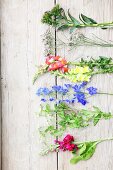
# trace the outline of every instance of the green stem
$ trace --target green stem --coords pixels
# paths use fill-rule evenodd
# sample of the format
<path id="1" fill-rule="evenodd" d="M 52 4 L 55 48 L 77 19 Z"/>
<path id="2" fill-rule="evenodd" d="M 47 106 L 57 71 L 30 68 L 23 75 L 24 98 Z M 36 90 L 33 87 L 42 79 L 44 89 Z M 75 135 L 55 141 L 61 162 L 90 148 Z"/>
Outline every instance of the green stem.
<path id="1" fill-rule="evenodd" d="M 104 27 L 109 26 L 113 27 L 113 22 L 107 22 L 109 23 L 104 23 L 90 24 L 80 24 L 79 26 L 80 28 L 89 27 Z M 76 25 L 72 24 L 68 24 L 69 27 L 76 27 Z"/>
<path id="2" fill-rule="evenodd" d="M 109 73 L 113 73 L 113 71 L 107 72 L 104 70 L 100 70 L 102 71 L 92 72 L 91 74 L 92 76 L 98 74 L 102 74 Z"/>
<path id="3" fill-rule="evenodd" d="M 68 62 L 69 65 L 73 65 L 80 66 L 81 64 L 82 63 L 74 62 Z M 113 65 L 113 63 L 109 63 L 109 65 Z M 102 64 L 100 65 L 104 65 L 106 64 Z M 87 67 L 87 62 L 86 65 Z M 99 65 L 98 63 L 97 66 Z"/>
<path id="4" fill-rule="evenodd" d="M 113 93 L 106 93 L 100 92 L 96 94 L 102 94 L 105 95 L 103 94 L 108 95 L 113 95 Z"/>
<path id="5" fill-rule="evenodd" d="M 79 142 L 74 141 L 76 142 L 72 142 L 75 144 L 79 144 L 77 145 L 85 143 L 96 142 L 100 143 L 106 141 L 113 140 L 113 136 L 112 138 L 108 138 L 97 140 L 93 141 L 89 141 Z"/>

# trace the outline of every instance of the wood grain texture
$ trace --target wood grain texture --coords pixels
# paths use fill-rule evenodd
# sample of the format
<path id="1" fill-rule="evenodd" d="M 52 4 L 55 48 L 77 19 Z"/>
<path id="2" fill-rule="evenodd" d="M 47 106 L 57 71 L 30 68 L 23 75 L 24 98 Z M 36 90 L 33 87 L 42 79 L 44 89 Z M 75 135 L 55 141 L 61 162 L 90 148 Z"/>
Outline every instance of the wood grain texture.
<path id="1" fill-rule="evenodd" d="M 44 157 L 39 156 L 39 152 L 42 145 L 39 137 L 37 133 L 37 128 L 46 122 L 43 120 L 39 121 L 34 113 L 39 111 L 39 99 L 35 95 L 36 89 L 41 86 L 49 86 L 55 84 L 55 80 L 54 76 L 45 75 L 38 80 L 35 86 L 32 85 L 32 80 L 35 70 L 35 65 L 39 65 L 44 62 L 44 49 L 41 35 L 43 34 L 47 27 L 40 23 L 42 15 L 45 11 L 51 9 L 54 4 L 54 0 L 1 0 L 2 10 L 2 51 L 1 64 L 2 86 L 2 163 L 2 170 L 73 170 L 112 170 L 113 164 L 112 157 L 113 159 L 113 142 L 106 142 L 99 145 L 94 155 L 90 160 L 71 166 L 69 160 L 71 157 L 70 153 L 59 153 L 58 158 L 58 168 L 57 165 L 57 155 L 54 153 Z M 66 11 L 69 7 L 71 12 L 75 17 L 82 13 L 91 17 L 98 21 L 113 21 L 113 0 L 78 0 L 56 0 Z M 68 131 L 80 140 L 94 140 L 100 138 L 104 138 L 113 136 L 113 119 L 108 121 L 102 121 L 95 127 L 89 127 L 83 130 L 78 130 Z M 67 59 L 72 60 L 82 57 L 92 56 L 96 58 L 100 55 L 111 57 L 113 58 L 112 48 L 82 47 L 77 49 L 73 52 L 69 52 L 65 49 L 57 50 L 57 54 L 61 55 Z M 113 74 L 109 75 L 100 75 L 93 77 L 92 81 L 89 85 L 95 85 L 100 91 L 113 92 Z M 90 104 L 86 107 L 90 108 L 94 105 L 97 105 L 105 111 L 111 111 L 113 114 L 113 97 L 109 96 L 97 96 L 90 99 Z M 106 30 L 86 28 L 79 31 L 91 36 L 93 33 L 102 38 L 108 40 L 113 40 L 113 30 Z M 65 82 L 58 79 L 57 84 L 62 84 Z"/>
<path id="2" fill-rule="evenodd" d="M 36 70 L 35 65 L 40 65 L 44 60 L 43 52 L 44 52 L 41 36 L 47 28 L 41 24 L 41 19 L 42 15 L 47 9 L 51 9 L 54 5 L 54 1 L 52 0 L 36 1 L 38 0 L 2 0 L 2 62 L 2 117 L 3 121 L 2 144 L 2 170 L 38 170 L 36 169 L 44 170 L 56 170 L 56 154 L 53 154 L 46 157 L 39 156 L 39 152 L 42 145 L 39 137 L 37 131 L 38 126 L 45 122 L 39 122 L 37 117 L 34 113 L 39 111 L 39 100 L 35 94 L 38 87 L 47 85 L 54 84 L 54 77 L 49 81 L 47 81 L 49 77 L 43 76 L 34 87 L 32 83 L 33 76 Z"/>

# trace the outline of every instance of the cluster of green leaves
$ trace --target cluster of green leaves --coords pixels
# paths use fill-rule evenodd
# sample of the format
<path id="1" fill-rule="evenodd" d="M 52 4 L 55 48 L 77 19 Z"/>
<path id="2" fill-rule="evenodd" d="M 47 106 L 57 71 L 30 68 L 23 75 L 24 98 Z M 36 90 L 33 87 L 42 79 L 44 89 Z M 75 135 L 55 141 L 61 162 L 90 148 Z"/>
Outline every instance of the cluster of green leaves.
<path id="1" fill-rule="evenodd" d="M 82 58 L 80 62 L 80 66 L 82 66 L 87 65 L 92 71 L 92 76 L 93 74 L 106 73 L 113 73 L 113 67 L 112 58 L 102 57 L 104 56 L 99 56 L 99 58 L 98 59 L 94 59 L 92 58 L 88 61 L 89 60 L 85 60 Z M 96 72 L 93 71 L 97 70 L 96 71 Z"/>
<path id="2" fill-rule="evenodd" d="M 75 28 L 90 27 L 100 27 L 105 29 L 106 28 L 109 26 L 113 26 L 113 22 L 109 23 L 101 23 L 99 24 L 94 20 L 93 19 L 86 16 L 82 14 L 79 15 L 79 17 L 80 21 L 75 18 L 70 14 L 69 10 L 68 9 L 68 13 L 66 16 L 64 9 L 62 8 L 58 5 L 57 5 L 50 11 L 45 12 L 42 19 L 42 23 L 47 23 L 45 24 L 51 25 L 55 27 L 58 27 L 58 30 L 62 30 L 66 29 L 71 28 L 71 33 Z"/>
<path id="3" fill-rule="evenodd" d="M 40 132 L 42 136 L 46 136 L 48 133 L 52 135 L 53 136 L 59 136 L 63 135 L 64 131 L 68 128 L 81 128 L 89 126 L 91 123 L 92 121 L 94 126 L 102 119 L 109 119 L 113 117 L 111 114 L 112 113 L 106 113 L 102 111 L 97 107 L 93 107 L 93 110 L 87 110 L 83 109 L 78 111 L 73 109 L 66 104 L 64 103 L 62 103 L 58 105 L 55 105 L 54 109 L 51 109 L 49 105 L 47 104 L 44 110 L 43 108 L 41 112 L 45 114 L 41 114 L 44 115 L 48 116 L 50 117 L 48 118 L 53 117 L 51 124 L 47 127 L 43 128 L 41 128 Z M 56 129 L 55 125 L 52 125 L 53 122 L 55 122 L 55 113 L 57 113 L 58 121 L 58 129 Z"/>
<path id="4" fill-rule="evenodd" d="M 75 164 L 79 162 L 80 161 L 85 161 L 91 158 L 95 152 L 97 145 L 102 142 L 106 141 L 113 140 L 113 138 L 109 138 L 107 139 L 92 141 L 84 142 L 80 142 L 77 144 L 78 148 L 78 152 L 74 153 L 76 152 L 71 152 L 73 153 L 73 157 L 70 161 L 70 163 Z"/>
<path id="5" fill-rule="evenodd" d="M 79 162 L 79 161 L 83 161 L 84 159 L 84 161 L 90 159 L 93 155 L 95 152 L 96 147 L 99 142 L 100 144 L 100 141 L 93 141 L 89 142 L 84 142 L 77 145 L 78 147 L 78 153 L 73 153 L 73 157 L 70 161 L 70 163 L 75 164 Z"/>

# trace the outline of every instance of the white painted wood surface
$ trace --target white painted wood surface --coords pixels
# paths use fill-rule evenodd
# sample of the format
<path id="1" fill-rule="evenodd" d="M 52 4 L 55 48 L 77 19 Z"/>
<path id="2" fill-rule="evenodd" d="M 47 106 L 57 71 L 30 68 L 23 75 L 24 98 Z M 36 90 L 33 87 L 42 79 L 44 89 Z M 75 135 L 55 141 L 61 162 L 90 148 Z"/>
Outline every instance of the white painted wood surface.
<path id="1" fill-rule="evenodd" d="M 38 156 L 38 153 L 41 147 L 41 143 L 38 139 L 37 128 L 40 123 L 34 113 L 37 112 L 39 107 L 39 99 L 35 96 L 36 88 L 46 84 L 48 86 L 55 83 L 54 77 L 50 77 L 46 75 L 39 79 L 39 80 L 35 86 L 32 85 L 32 80 L 35 69 L 35 65 L 39 65 L 44 61 L 43 52 L 44 48 L 42 43 L 41 36 L 43 34 L 47 27 L 41 24 L 40 20 L 44 11 L 51 9 L 54 4 L 54 0 L 1 0 L 2 8 L 2 53 L 1 57 L 2 91 L 2 170 L 75 170 L 113 170 L 113 142 L 109 142 L 103 143 L 98 146 L 95 155 L 89 160 L 72 166 L 69 162 L 71 155 L 67 153 L 59 153 L 58 158 L 58 169 L 57 166 L 57 158 L 55 153 L 49 155 L 45 157 Z M 74 16 L 78 16 L 81 13 L 85 14 L 99 21 L 113 21 L 113 0 L 78 0 L 56 0 L 65 10 L 69 8 L 71 12 Z M 84 130 L 75 130 L 70 132 L 77 138 L 80 140 L 94 140 L 100 138 L 104 138 L 113 136 L 113 119 L 108 121 L 102 121 L 95 127 L 90 127 Z M 112 48 L 106 48 L 82 47 L 77 49 L 74 53 L 69 53 L 65 50 L 61 50 L 56 53 L 60 54 L 68 59 L 73 60 L 74 58 L 90 56 L 97 57 L 100 55 L 113 57 Z M 90 84 L 97 86 L 99 90 L 113 92 L 113 75 L 98 75 L 93 78 Z M 89 108 L 92 105 L 96 105 L 100 107 L 104 110 L 113 112 L 113 97 L 109 96 L 98 96 L 91 98 Z M 95 29 L 87 28 L 89 29 L 79 30 L 87 35 L 93 33 L 107 40 L 113 40 L 113 30 L 104 30 L 93 28 Z M 58 79 L 59 84 L 65 82 Z"/>

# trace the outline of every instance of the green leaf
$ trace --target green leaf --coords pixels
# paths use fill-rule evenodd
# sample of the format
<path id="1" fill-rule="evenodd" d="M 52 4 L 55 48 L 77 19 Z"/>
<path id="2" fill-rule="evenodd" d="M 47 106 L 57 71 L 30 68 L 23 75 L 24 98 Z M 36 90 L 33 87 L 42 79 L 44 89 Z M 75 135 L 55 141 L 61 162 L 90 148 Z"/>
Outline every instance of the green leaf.
<path id="1" fill-rule="evenodd" d="M 76 164 L 77 163 L 82 159 L 81 156 L 77 156 L 75 155 L 70 161 L 71 164 Z"/>
<path id="2" fill-rule="evenodd" d="M 75 164 L 82 160 L 86 160 L 90 159 L 93 155 L 95 151 L 96 147 L 99 142 L 100 141 L 94 141 L 92 142 L 87 142 L 80 144 L 78 144 L 79 151 L 78 156 L 76 153 L 74 156 L 70 161 L 70 163 Z"/>
<path id="3" fill-rule="evenodd" d="M 79 16 L 80 20 L 85 24 L 97 24 L 97 22 L 91 18 L 88 17 L 82 14 L 80 15 Z"/>
<path id="4" fill-rule="evenodd" d="M 68 15 L 73 23 L 74 23 L 75 26 L 79 26 L 81 23 L 70 14 L 69 9 L 68 10 Z"/>
<path id="5" fill-rule="evenodd" d="M 80 155 L 83 154 L 83 153 L 86 149 L 86 144 L 85 142 L 79 150 L 79 153 Z"/>
<path id="6" fill-rule="evenodd" d="M 59 26 L 57 30 L 61 30 L 62 31 L 67 29 L 68 27 L 69 29 L 69 26 L 65 24 L 64 24 L 60 26 Z"/>
<path id="7" fill-rule="evenodd" d="M 90 159 L 93 155 L 95 151 L 96 147 L 98 143 L 98 141 L 94 141 L 96 142 L 87 142 L 86 145 L 86 149 L 82 155 L 81 153 L 82 160 L 86 160 Z"/>
<path id="8" fill-rule="evenodd" d="M 71 28 L 70 29 L 70 33 L 74 33 L 73 32 L 76 28 L 77 27 L 73 27 Z"/>
<path id="9" fill-rule="evenodd" d="M 94 126 L 98 123 L 101 118 L 102 115 L 101 114 L 97 114 L 99 115 L 95 116 L 93 122 Z"/>

